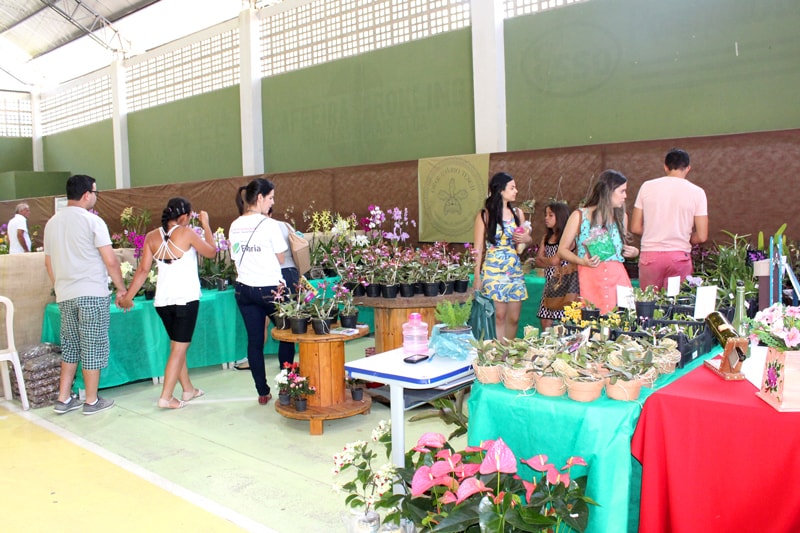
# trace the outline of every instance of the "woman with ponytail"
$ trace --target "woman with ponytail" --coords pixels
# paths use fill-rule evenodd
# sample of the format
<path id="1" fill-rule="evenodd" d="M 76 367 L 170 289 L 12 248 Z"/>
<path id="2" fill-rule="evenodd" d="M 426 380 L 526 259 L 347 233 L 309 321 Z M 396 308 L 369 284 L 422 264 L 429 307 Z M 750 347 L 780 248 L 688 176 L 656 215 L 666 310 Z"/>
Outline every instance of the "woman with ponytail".
<path id="1" fill-rule="evenodd" d="M 258 403 L 265 406 L 272 397 L 266 377 L 264 354 L 266 320 L 275 312 L 274 295 L 280 285 L 284 283 L 281 267 L 288 249 L 278 222 L 267 216 L 274 203 L 275 189 L 271 182 L 263 178 L 256 178 L 247 185 L 239 188 L 236 195 L 236 203 L 240 216 L 231 223 L 229 234 L 233 261 L 238 272 L 235 287 L 235 298 L 244 322 L 248 340 L 247 354 L 249 367 L 258 395 Z"/>
<path id="2" fill-rule="evenodd" d="M 154 306 L 165 327 L 170 340 L 170 354 L 165 368 L 163 389 L 157 404 L 159 408 L 176 409 L 183 407 L 185 403 L 203 395 L 203 391 L 194 387 L 189 377 L 186 356 L 192 337 L 199 309 L 200 289 L 197 254 L 210 258 L 214 257 L 216 250 L 207 212 L 200 211 L 199 218 L 204 234 L 203 239 L 188 226 L 191 215 L 191 204 L 185 198 L 171 198 L 162 213 L 161 227 L 148 232 L 142 251 L 142 255 L 125 299 L 120 304 L 125 310 L 133 306 L 132 298 L 142 286 L 155 259 L 158 273 Z M 181 400 L 177 400 L 173 395 L 176 383 L 180 382 L 183 391 Z"/>

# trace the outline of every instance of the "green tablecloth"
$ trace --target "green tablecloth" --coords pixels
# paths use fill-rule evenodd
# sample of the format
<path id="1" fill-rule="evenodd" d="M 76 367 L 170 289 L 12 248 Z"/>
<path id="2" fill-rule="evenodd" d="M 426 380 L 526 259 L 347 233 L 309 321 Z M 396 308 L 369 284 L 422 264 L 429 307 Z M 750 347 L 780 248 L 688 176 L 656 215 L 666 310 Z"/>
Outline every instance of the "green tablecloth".
<path id="1" fill-rule="evenodd" d="M 101 371 L 100 388 L 106 388 L 144 379 L 162 376 L 169 353 L 170 343 L 161 321 L 153 308 L 153 302 L 140 296 L 134 299 L 135 307 L 126 313 L 112 304 L 109 330 L 110 344 L 109 366 Z M 235 361 L 247 357 L 247 339 L 243 321 L 236 303 L 233 288 L 229 287 L 225 292 L 203 288 L 196 328 L 187 355 L 188 368 L 196 368 Z M 42 342 L 60 344 L 60 312 L 56 303 L 46 305 L 42 328 Z M 372 308 L 360 308 L 359 321 L 374 329 L 374 316 Z M 268 332 L 264 350 L 264 354 L 277 354 L 278 344 Z M 338 278 L 329 278 L 309 281 L 315 287 L 324 282 L 335 282 Z M 82 375 L 79 371 L 76 377 L 76 386 L 83 387 Z"/>
<path id="2" fill-rule="evenodd" d="M 575 455 L 583 457 L 589 465 L 584 469 L 573 471 L 576 476 L 588 473 L 587 494 L 601 505 L 591 508 L 587 533 L 636 532 L 638 528 L 638 515 L 641 480 L 641 465 L 631 457 L 631 440 L 645 400 L 653 391 L 644 387 L 639 401 L 621 402 L 602 397 L 590 403 L 575 402 L 565 397 L 555 398 L 506 389 L 502 384 L 485 385 L 475 382 L 468 402 L 469 414 L 468 444 L 477 445 L 484 440 L 502 437 L 518 458 L 527 459 L 537 454 L 545 454 L 556 467 L 562 467 L 569 457 Z M 718 348 L 672 374 L 660 376 L 656 382 L 655 389 L 661 388 L 684 375 L 701 364 L 703 360 L 719 352 Z M 532 472 L 526 465 L 519 464 L 520 473 L 529 480 Z"/>
<path id="3" fill-rule="evenodd" d="M 160 319 L 153 308 L 153 302 L 137 296 L 134 300 L 135 306 L 126 313 L 112 305 L 109 330 L 110 346 L 109 366 L 101 371 L 100 387 L 105 388 L 143 379 L 162 376 L 170 348 L 170 342 Z M 227 291 L 207 290 L 202 291 L 196 328 L 187 355 L 187 366 L 193 368 L 225 363 L 246 357 L 246 335 L 243 322 L 234 298 L 234 292 L 230 287 Z M 42 341 L 60 344 L 60 312 L 56 303 L 50 303 L 45 310 L 42 331 Z M 80 371 L 76 377 L 76 385 L 82 387 L 82 377 Z"/>

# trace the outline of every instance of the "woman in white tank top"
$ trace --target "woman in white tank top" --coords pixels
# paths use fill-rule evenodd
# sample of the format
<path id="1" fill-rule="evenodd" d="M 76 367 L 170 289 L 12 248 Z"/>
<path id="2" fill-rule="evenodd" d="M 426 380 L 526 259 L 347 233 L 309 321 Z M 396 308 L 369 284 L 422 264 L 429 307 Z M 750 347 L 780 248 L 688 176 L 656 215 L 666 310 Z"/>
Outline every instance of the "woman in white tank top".
<path id="1" fill-rule="evenodd" d="M 185 198 L 171 198 L 162 214 L 162 226 L 149 232 L 146 237 L 138 267 L 130 284 L 126 298 L 120 302 L 120 308 L 129 309 L 134 305 L 132 299 L 144 282 L 155 259 L 158 273 L 154 306 L 165 327 L 170 338 L 170 354 L 165 368 L 164 383 L 158 407 L 166 409 L 182 408 L 186 402 L 203 395 L 203 391 L 194 387 L 189 377 L 186 356 L 196 321 L 201 291 L 198 274 L 197 254 L 210 258 L 214 257 L 216 249 L 207 213 L 203 210 L 198 215 L 204 234 L 203 239 L 188 226 L 191 215 L 191 205 Z M 183 391 L 181 401 L 172 396 L 177 382 L 181 383 Z"/>

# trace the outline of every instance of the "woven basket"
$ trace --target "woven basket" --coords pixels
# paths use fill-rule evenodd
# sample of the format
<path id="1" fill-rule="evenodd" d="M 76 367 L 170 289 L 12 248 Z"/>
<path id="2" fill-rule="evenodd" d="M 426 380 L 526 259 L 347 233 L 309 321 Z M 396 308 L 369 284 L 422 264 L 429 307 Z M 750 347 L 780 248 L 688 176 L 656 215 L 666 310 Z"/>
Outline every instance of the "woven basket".
<path id="1" fill-rule="evenodd" d="M 476 378 L 480 383 L 488 384 L 499 383 L 501 380 L 501 366 L 497 365 L 489 366 L 480 366 L 475 362 L 473 362 L 473 367 Z"/>
<path id="2" fill-rule="evenodd" d="M 505 387 L 514 390 L 527 390 L 533 388 L 534 384 L 534 372 L 529 368 L 514 368 L 507 366 L 502 366 L 502 380 Z"/>
<path id="3" fill-rule="evenodd" d="M 638 379 L 627 381 L 619 379 L 613 384 L 609 382 L 606 384 L 605 391 L 608 398 L 623 401 L 629 401 L 638 399 L 642 385 L 642 381 Z"/>
<path id="4" fill-rule="evenodd" d="M 566 391 L 566 386 L 563 378 L 559 376 L 546 376 L 535 374 L 535 386 L 537 393 L 544 396 L 555 397 L 562 396 Z"/>
<path id="5" fill-rule="evenodd" d="M 576 381 L 566 378 L 567 392 L 568 396 L 575 401 L 584 402 L 590 402 L 599 398 L 605 385 L 605 380 L 589 381 Z"/>
<path id="6" fill-rule="evenodd" d="M 655 368 L 651 368 L 639 377 L 642 382 L 642 386 L 648 387 L 649 388 L 653 388 L 654 383 L 658 376 L 658 370 Z"/>

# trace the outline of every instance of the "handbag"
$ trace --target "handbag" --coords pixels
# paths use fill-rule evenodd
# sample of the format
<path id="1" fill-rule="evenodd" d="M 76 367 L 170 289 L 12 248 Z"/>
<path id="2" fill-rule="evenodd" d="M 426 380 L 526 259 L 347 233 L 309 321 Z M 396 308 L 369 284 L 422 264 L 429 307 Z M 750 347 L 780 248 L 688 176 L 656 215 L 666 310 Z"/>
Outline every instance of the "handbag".
<path id="1" fill-rule="evenodd" d="M 473 299 L 471 312 L 468 324 L 472 329 L 472 333 L 475 339 L 482 340 L 496 339 L 495 309 L 493 300 L 480 291 L 475 291 L 473 295 Z"/>
<path id="2" fill-rule="evenodd" d="M 300 274 L 305 274 L 311 269 L 310 244 L 302 235 L 295 231 L 293 227 L 287 223 L 285 223 L 289 231 L 288 234 L 289 246 L 293 260 Z"/>
<path id="3" fill-rule="evenodd" d="M 569 285 L 572 280 L 577 274 L 577 265 L 570 263 L 566 265 L 559 265 L 555 270 L 552 278 L 553 282 L 552 287 L 545 287 L 545 292 L 551 292 L 549 289 L 554 293 L 562 292 L 558 289 L 569 291 Z M 573 302 L 578 301 L 580 296 L 578 292 L 565 292 L 561 294 L 549 296 L 545 294 L 542 299 L 542 306 L 548 309 L 560 311 Z"/>

